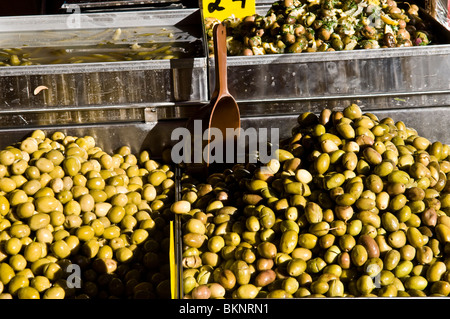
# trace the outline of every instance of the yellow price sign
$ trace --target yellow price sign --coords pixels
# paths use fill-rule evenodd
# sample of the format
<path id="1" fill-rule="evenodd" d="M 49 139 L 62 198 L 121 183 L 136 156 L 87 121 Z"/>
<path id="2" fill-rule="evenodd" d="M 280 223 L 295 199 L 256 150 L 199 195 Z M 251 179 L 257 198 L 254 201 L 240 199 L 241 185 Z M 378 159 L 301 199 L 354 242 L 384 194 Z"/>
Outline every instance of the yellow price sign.
<path id="1" fill-rule="evenodd" d="M 255 14 L 256 11 L 255 6 L 255 0 L 201 0 L 202 4 L 201 6 L 204 18 L 213 17 L 221 21 L 232 16 L 239 18 L 243 18 Z"/>

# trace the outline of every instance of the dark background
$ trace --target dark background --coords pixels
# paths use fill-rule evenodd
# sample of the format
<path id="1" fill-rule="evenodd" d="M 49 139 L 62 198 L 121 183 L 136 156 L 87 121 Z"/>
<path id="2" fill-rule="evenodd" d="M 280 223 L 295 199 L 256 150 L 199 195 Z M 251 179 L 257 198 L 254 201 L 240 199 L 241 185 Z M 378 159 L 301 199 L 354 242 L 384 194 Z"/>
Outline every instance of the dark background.
<path id="1" fill-rule="evenodd" d="M 56 13 L 61 6 L 64 2 L 64 0 L 10 0 L 6 1 L 0 1 L 0 15 L 5 16 L 26 15 L 47 14 Z"/>
<path id="2" fill-rule="evenodd" d="M 30 15 L 49 14 L 66 13 L 59 10 L 64 2 L 69 3 L 92 2 L 101 1 L 99 0 L 0 0 L 0 16 L 7 16 Z M 198 7 L 198 0 L 182 0 L 181 2 L 183 6 L 191 8 L 192 7 Z"/>
<path id="3" fill-rule="evenodd" d="M 102 1 L 108 1 L 106 0 L 0 0 L 0 16 L 8 16 L 29 15 L 48 14 L 67 13 L 59 10 L 64 2 L 69 3 L 91 2 Z M 198 7 L 198 0 L 181 0 L 182 5 L 188 8 L 194 8 Z M 425 0 L 410 0 L 409 3 L 415 3 L 422 7 Z M 397 2 L 406 1 L 404 0 L 397 0 Z M 277 0 L 273 0 L 274 3 Z"/>

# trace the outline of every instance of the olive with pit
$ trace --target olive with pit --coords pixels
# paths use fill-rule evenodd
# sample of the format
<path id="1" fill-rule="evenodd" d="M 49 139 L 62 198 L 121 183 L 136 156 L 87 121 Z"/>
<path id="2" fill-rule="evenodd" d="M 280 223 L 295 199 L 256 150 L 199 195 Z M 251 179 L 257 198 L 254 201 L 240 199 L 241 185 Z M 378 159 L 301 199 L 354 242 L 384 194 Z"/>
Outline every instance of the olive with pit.
<path id="1" fill-rule="evenodd" d="M 236 277 L 232 271 L 228 269 L 224 269 L 224 270 L 220 272 L 218 282 L 227 290 L 229 290 L 235 287 L 236 283 Z"/>
<path id="2" fill-rule="evenodd" d="M 420 231 L 415 227 L 408 227 L 406 234 L 408 242 L 414 247 L 417 248 L 421 248 L 425 243 L 424 238 Z"/>
<path id="3" fill-rule="evenodd" d="M 188 214 L 191 209 L 191 204 L 189 201 L 185 200 L 182 200 L 178 201 L 173 204 L 172 205 L 170 209 L 173 213 L 180 214 Z"/>
<path id="4" fill-rule="evenodd" d="M 268 269 L 262 271 L 257 274 L 254 280 L 254 283 L 256 287 L 264 287 L 272 283 L 276 278 L 276 273 L 272 269 Z"/>
<path id="5" fill-rule="evenodd" d="M 272 259 L 275 258 L 275 257 L 277 253 L 277 248 L 273 243 L 269 242 L 262 242 L 257 246 L 257 250 L 259 255 L 264 258 Z"/>

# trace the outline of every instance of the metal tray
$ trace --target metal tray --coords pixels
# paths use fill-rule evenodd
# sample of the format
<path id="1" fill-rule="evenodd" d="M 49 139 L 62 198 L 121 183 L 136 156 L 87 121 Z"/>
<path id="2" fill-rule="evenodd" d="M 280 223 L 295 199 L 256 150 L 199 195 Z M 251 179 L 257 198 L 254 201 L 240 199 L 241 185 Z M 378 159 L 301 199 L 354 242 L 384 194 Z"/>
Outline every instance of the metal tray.
<path id="1" fill-rule="evenodd" d="M 438 141 L 448 144 L 450 143 L 450 134 L 443 128 L 447 127 L 450 120 L 450 105 L 436 107 L 418 108 L 413 112 L 409 109 L 384 109 L 386 110 L 363 108 L 363 112 L 370 112 L 376 115 L 380 120 L 384 118 L 389 117 L 396 121 L 403 121 L 406 126 L 417 130 L 419 135 L 428 138 L 431 142 Z M 323 103 L 321 107 L 317 106 L 297 112 L 294 106 L 290 114 L 263 116 L 249 116 L 242 119 L 242 129 L 253 128 L 279 128 L 279 135 L 280 139 L 288 138 L 292 136 L 291 129 L 298 124 L 297 119 L 300 112 L 311 111 L 317 114 L 325 107 L 329 107 L 333 108 L 333 104 L 337 110 L 342 110 L 346 105 L 340 100 L 327 104 Z M 182 229 L 183 221 L 180 215 L 175 216 L 175 242 L 177 246 L 175 247 L 176 273 L 176 281 L 177 285 L 176 294 L 176 298 L 183 298 L 183 273 L 184 269 L 181 262 L 182 261 L 183 243 L 182 238 L 183 234 Z M 176 196 L 177 201 L 181 199 L 181 177 L 182 171 L 177 171 L 176 185 L 177 189 Z M 357 299 L 362 299 L 365 297 L 357 297 Z M 302 108 L 297 106 L 298 111 Z M 437 297 L 426 297 L 432 299 Z M 270 104 L 270 102 L 265 103 Z"/>
<path id="2" fill-rule="evenodd" d="M 175 8 L 182 8 L 183 6 L 181 0 L 72 0 L 70 1 L 66 1 L 61 5 L 61 9 L 66 10 L 71 10 L 75 8 L 78 8 L 84 12 L 89 12 L 100 11 L 104 12 L 108 10 L 139 10 L 140 7 L 147 8 L 151 7 L 153 9 L 168 7 Z"/>
<path id="3" fill-rule="evenodd" d="M 201 43 L 201 33 L 200 14 L 198 9 L 185 9 L 181 10 L 169 10 L 126 12 L 96 13 L 89 14 L 79 13 L 64 15 L 5 17 L 0 18 L 0 47 L 4 48 L 21 46 L 36 47 L 65 47 L 69 46 L 86 47 L 109 39 L 119 27 L 122 31 L 121 44 L 131 44 L 139 41 L 170 42 L 174 45 L 193 45 L 197 43 L 200 47 L 198 56 L 166 60 L 148 60 L 117 62 L 16 66 L 0 67 L 0 93 L 3 99 L 0 105 L 0 111 L 8 110 L 23 111 L 54 107 L 83 107 L 95 105 L 126 105 L 132 103 L 170 103 L 192 101 L 205 101 L 207 97 L 207 69 Z M 42 85 L 49 88 L 35 95 L 33 89 Z"/>
<path id="4" fill-rule="evenodd" d="M 310 53 L 288 54 L 275 54 L 259 56 L 231 56 L 227 57 L 229 91 L 239 102 L 284 101 L 305 101 L 317 99 L 340 99 L 357 98 L 370 100 L 370 106 L 374 107 L 388 98 L 393 101 L 397 99 L 404 100 L 413 97 L 416 101 L 413 106 L 429 106 L 428 102 L 422 103 L 418 96 L 431 95 L 441 100 L 450 101 L 450 82 L 447 77 L 450 72 L 450 32 L 423 11 L 419 13 L 430 25 L 431 31 L 438 39 L 440 44 L 417 47 Z M 210 95 L 214 86 L 214 57 L 208 57 L 208 64 Z M 257 12 L 262 13 L 267 12 L 268 6 L 259 6 Z"/>

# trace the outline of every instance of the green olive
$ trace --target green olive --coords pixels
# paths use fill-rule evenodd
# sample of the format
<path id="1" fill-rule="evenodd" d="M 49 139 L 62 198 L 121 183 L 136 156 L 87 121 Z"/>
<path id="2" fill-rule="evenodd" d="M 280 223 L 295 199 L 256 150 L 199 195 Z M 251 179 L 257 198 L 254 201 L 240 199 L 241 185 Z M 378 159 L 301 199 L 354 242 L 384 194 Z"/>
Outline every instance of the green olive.
<path id="1" fill-rule="evenodd" d="M 9 232 L 11 236 L 12 237 L 16 237 L 20 239 L 23 238 L 28 237 L 31 233 L 30 227 L 28 225 L 22 224 L 14 224 L 10 227 Z"/>
<path id="2" fill-rule="evenodd" d="M 43 257 L 43 244 L 41 243 L 36 242 L 32 242 L 25 247 L 24 252 L 24 256 L 27 261 L 31 263 L 36 261 Z"/>
<path id="3" fill-rule="evenodd" d="M 388 181 L 392 183 L 400 183 L 405 184 L 405 185 L 409 183 L 410 177 L 408 173 L 400 170 L 394 170 L 394 171 L 390 173 L 387 177 L 388 177 Z"/>
<path id="4" fill-rule="evenodd" d="M 315 161 L 314 166 L 318 174 L 323 174 L 328 170 L 330 163 L 330 156 L 326 153 L 321 153 L 323 154 L 319 155 Z"/>
<path id="5" fill-rule="evenodd" d="M 236 297 L 240 299 L 252 299 L 256 298 L 257 294 L 258 294 L 259 290 L 255 285 L 251 284 L 244 284 L 238 287 L 236 291 Z"/>
<path id="6" fill-rule="evenodd" d="M 131 262 L 134 256 L 133 252 L 130 248 L 126 247 L 120 247 L 115 253 L 116 258 L 118 262 L 122 263 L 126 263 Z"/>
<path id="7" fill-rule="evenodd" d="M 422 276 L 412 276 L 405 279 L 405 287 L 406 289 L 423 290 L 428 285 L 428 281 Z"/>
<path id="8" fill-rule="evenodd" d="M 345 139 L 347 140 L 349 139 L 353 139 L 355 136 L 355 131 L 353 127 L 348 123 L 338 123 L 340 124 L 336 125 L 336 129 L 341 136 Z"/>
<path id="9" fill-rule="evenodd" d="M 29 285 L 29 280 L 26 276 L 22 275 L 14 275 L 16 276 L 12 277 L 8 284 L 8 291 L 11 295 L 16 296 L 19 290 L 24 287 L 28 287 Z"/>
<path id="10" fill-rule="evenodd" d="M 47 214 L 58 209 L 58 208 L 61 204 L 55 197 L 51 196 L 43 196 L 35 199 L 34 202 L 36 209 L 39 213 L 43 213 Z"/>
<path id="11" fill-rule="evenodd" d="M 190 219 L 186 224 L 185 226 L 187 231 L 190 232 L 200 234 L 204 234 L 206 230 L 205 225 L 200 221 L 196 219 Z"/>
<path id="12" fill-rule="evenodd" d="M 418 248 L 422 247 L 425 244 L 423 236 L 419 230 L 415 227 L 408 227 L 406 234 L 408 241 L 413 247 Z"/>
<path id="13" fill-rule="evenodd" d="M 340 195 L 335 199 L 337 205 L 342 206 L 349 206 L 353 205 L 356 201 L 357 199 L 353 194 L 349 193 L 345 193 Z"/>
<path id="14" fill-rule="evenodd" d="M 62 163 L 62 166 L 65 172 L 68 176 L 72 176 L 72 177 L 78 174 L 81 169 L 81 162 L 79 158 L 75 156 L 69 156 L 65 158 Z"/>
<path id="15" fill-rule="evenodd" d="M 160 170 L 154 170 L 153 172 L 149 174 L 148 178 L 148 182 L 155 187 L 161 185 L 162 182 L 167 178 L 166 173 Z"/>
<path id="16" fill-rule="evenodd" d="M 402 230 L 398 230 L 393 232 L 388 235 L 388 244 L 392 247 L 397 249 L 403 247 L 406 243 L 407 240 L 405 232 Z"/>
<path id="17" fill-rule="evenodd" d="M 29 226 L 32 231 L 36 231 L 40 229 L 45 227 L 50 224 L 50 220 L 51 220 L 50 216 L 47 214 L 42 213 L 38 213 L 36 214 L 35 214 L 29 218 L 28 223 Z"/>
<path id="18" fill-rule="evenodd" d="M 435 229 L 437 238 L 441 243 L 445 243 L 450 242 L 450 227 L 442 223 L 437 225 Z"/>
<path id="19" fill-rule="evenodd" d="M 383 159 L 382 158 L 381 154 L 378 153 L 375 149 L 371 147 L 368 147 L 364 149 L 363 154 L 364 157 L 367 162 L 372 165 L 377 165 L 381 163 Z"/>
<path id="20" fill-rule="evenodd" d="M 357 214 L 357 218 L 360 219 L 363 224 L 364 225 L 368 225 L 378 228 L 381 226 L 381 219 L 379 215 L 371 211 L 362 211 Z"/>
<path id="21" fill-rule="evenodd" d="M 298 232 L 294 230 L 288 230 L 284 232 L 283 233 L 280 240 L 280 251 L 289 254 L 296 248 L 298 241 Z"/>
<path id="22" fill-rule="evenodd" d="M 290 159 L 293 159 L 294 157 L 291 153 L 283 149 L 280 148 L 275 151 L 275 158 L 281 163 L 282 163 Z"/>
<path id="23" fill-rule="evenodd" d="M 36 276 L 30 280 L 30 287 L 32 287 L 36 289 L 40 294 L 51 287 L 51 283 L 49 279 L 46 277 L 39 275 L 37 276 Z"/>
<path id="24" fill-rule="evenodd" d="M 15 237 L 11 237 L 13 238 L 8 239 L 5 244 L 4 247 L 5 252 L 9 255 L 15 255 L 19 253 L 21 251 L 22 247 L 22 243 L 20 239 Z"/>
<path id="25" fill-rule="evenodd" d="M 7 177 L 4 177 L 0 178 L 0 191 L 2 191 L 6 193 L 12 192 L 17 186 L 16 182 L 11 178 Z"/>
<path id="26" fill-rule="evenodd" d="M 366 275 L 361 275 L 363 276 L 359 277 L 356 283 L 357 289 L 360 294 L 364 296 L 370 294 L 375 287 L 374 281 L 373 280 L 370 276 Z"/>
<path id="27" fill-rule="evenodd" d="M 351 250 L 350 257 L 351 255 L 351 260 L 354 265 L 358 267 L 364 265 L 368 258 L 368 254 L 366 248 L 365 250 L 364 246 L 357 244 Z"/>
<path id="28" fill-rule="evenodd" d="M 276 277 L 276 272 L 271 269 L 266 269 L 268 270 L 263 270 L 257 274 L 255 278 L 254 283 L 256 287 L 264 287 L 270 284 L 275 281 Z"/>
<path id="29" fill-rule="evenodd" d="M 376 207 L 376 203 L 374 199 L 370 198 L 359 198 L 355 203 L 356 207 L 360 210 L 363 211 L 369 211 Z"/>
<path id="30" fill-rule="evenodd" d="M 321 207 L 316 203 L 312 202 L 308 202 L 305 208 L 305 216 L 309 223 L 317 223 L 323 220 L 323 212 Z"/>
<path id="31" fill-rule="evenodd" d="M 303 233 L 299 235 L 298 240 L 298 245 L 303 248 L 310 249 L 314 249 L 312 248 L 316 247 L 318 239 L 317 236 L 309 233 Z"/>
<path id="32" fill-rule="evenodd" d="M 32 287 L 28 286 L 29 287 L 24 287 L 20 288 L 17 292 L 18 299 L 40 299 L 40 295 L 38 290 Z"/>
<path id="33" fill-rule="evenodd" d="M 219 283 L 227 290 L 229 290 L 235 287 L 236 281 L 236 277 L 232 271 L 228 269 L 225 269 L 220 273 L 219 278 Z"/>
<path id="34" fill-rule="evenodd" d="M 88 225 L 84 225 L 76 229 L 76 233 L 75 233 L 78 239 L 82 241 L 88 241 L 94 237 L 95 235 L 95 233 L 94 228 Z"/>
<path id="35" fill-rule="evenodd" d="M 385 269 L 391 271 L 397 266 L 400 261 L 401 256 L 400 252 L 394 249 L 392 249 L 386 253 L 383 260 L 383 264 Z"/>
<path id="36" fill-rule="evenodd" d="M 18 255 L 11 256 L 9 259 L 9 263 L 15 272 L 19 273 L 25 269 L 27 265 L 27 261 L 23 255 L 17 254 Z"/>
<path id="37" fill-rule="evenodd" d="M 356 241 L 354 237 L 348 234 L 345 234 L 339 238 L 339 247 L 340 247 L 342 251 L 346 251 L 347 252 L 353 249 L 356 244 Z"/>
<path id="38" fill-rule="evenodd" d="M 65 258 L 69 256 L 70 254 L 70 249 L 67 243 L 63 240 L 57 240 L 51 244 L 51 250 L 56 257 L 61 258 Z"/>
<path id="39" fill-rule="evenodd" d="M 296 277 L 302 274 L 306 269 L 306 261 L 300 258 L 295 258 L 288 262 L 286 270 L 290 276 Z"/>
<path id="40" fill-rule="evenodd" d="M 262 242 L 257 246 L 257 250 L 260 256 L 264 258 L 271 258 L 269 259 L 275 258 L 275 257 L 277 253 L 277 248 L 273 243 L 267 242 Z"/>
<path id="41" fill-rule="evenodd" d="M 447 267 L 444 262 L 438 261 L 434 263 L 428 268 L 428 269 L 426 273 L 426 279 L 430 282 L 437 282 L 442 280 L 443 276 L 447 270 Z"/>
<path id="42" fill-rule="evenodd" d="M 444 281 L 436 281 L 438 282 L 433 282 L 430 288 L 430 293 L 433 294 L 441 296 L 448 296 L 450 293 L 450 285 L 448 282 Z"/>
<path id="43" fill-rule="evenodd" d="M 382 162 L 374 167 L 374 172 L 377 176 L 381 177 L 385 177 L 392 173 L 394 169 L 394 166 L 392 162 L 387 160 L 383 160 Z"/>
<path id="44" fill-rule="evenodd" d="M 411 261 L 407 260 L 402 260 L 404 261 L 400 261 L 398 265 L 395 267 L 393 271 L 396 277 L 398 278 L 402 278 L 408 276 L 411 272 L 413 268 L 413 264 Z"/>
<path id="45" fill-rule="evenodd" d="M 382 216 L 381 219 L 382 225 L 385 230 L 389 232 L 395 232 L 399 230 L 399 222 L 396 216 L 393 214 L 389 212 L 385 212 Z"/>
<path id="46" fill-rule="evenodd" d="M 206 238 L 205 237 L 203 234 L 189 233 L 188 233 L 183 236 L 183 243 L 188 246 L 191 247 L 200 248 L 203 244 Z"/>
<path id="47" fill-rule="evenodd" d="M 61 267 L 58 263 L 54 262 L 47 262 L 43 267 L 43 275 L 49 279 L 51 281 L 55 281 L 60 279 L 63 275 L 63 271 Z"/>

